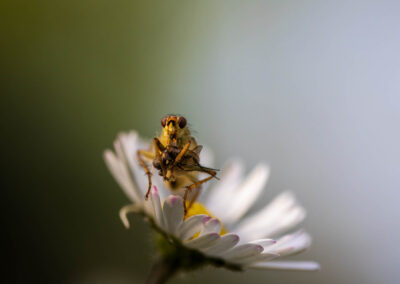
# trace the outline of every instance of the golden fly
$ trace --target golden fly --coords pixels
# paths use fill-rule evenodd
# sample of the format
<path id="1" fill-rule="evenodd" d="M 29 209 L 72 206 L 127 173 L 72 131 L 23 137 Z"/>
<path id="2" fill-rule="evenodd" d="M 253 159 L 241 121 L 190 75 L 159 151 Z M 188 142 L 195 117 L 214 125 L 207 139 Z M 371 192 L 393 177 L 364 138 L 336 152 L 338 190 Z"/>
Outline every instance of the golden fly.
<path id="1" fill-rule="evenodd" d="M 215 177 L 217 170 L 205 167 L 200 164 L 200 159 L 199 155 L 202 149 L 202 145 L 198 145 L 194 137 L 192 137 L 186 120 L 183 116 L 171 115 L 165 115 L 161 121 L 162 131 L 159 137 L 154 137 L 151 151 L 141 150 L 137 150 L 137 157 L 148 178 L 148 189 L 145 198 L 147 200 L 152 184 L 151 173 L 145 160 L 152 161 L 154 168 L 158 170 L 159 175 L 163 177 L 164 185 L 173 192 L 183 188 L 185 188 L 183 203 L 185 214 L 197 198 L 200 192 L 201 185 Z M 188 208 L 186 203 L 189 192 L 196 188 L 199 188 L 191 199 Z M 207 173 L 209 176 L 203 179 L 198 178 L 200 173 Z"/>

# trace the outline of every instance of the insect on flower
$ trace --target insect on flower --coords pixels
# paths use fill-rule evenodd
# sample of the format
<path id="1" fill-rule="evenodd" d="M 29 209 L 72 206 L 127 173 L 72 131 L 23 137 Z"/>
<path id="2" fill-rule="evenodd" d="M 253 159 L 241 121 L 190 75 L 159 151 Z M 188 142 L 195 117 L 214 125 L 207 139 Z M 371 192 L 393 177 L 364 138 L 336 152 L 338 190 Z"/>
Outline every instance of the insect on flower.
<path id="1" fill-rule="evenodd" d="M 185 188 L 183 200 L 184 210 L 186 215 L 187 209 L 186 201 L 187 201 L 189 192 L 196 188 L 198 189 L 190 201 L 189 207 L 195 202 L 200 192 L 201 185 L 215 177 L 216 178 L 216 169 L 208 168 L 201 165 L 199 155 L 202 149 L 202 145 L 198 145 L 194 137 L 192 137 L 185 118 L 183 116 L 171 115 L 165 115 L 161 121 L 162 131 L 160 136 L 154 138 L 151 151 L 143 150 L 137 150 L 137 157 L 148 178 L 148 189 L 145 197 L 147 201 L 152 186 L 151 173 L 145 161 L 151 161 L 155 169 L 159 170 L 159 175 L 163 177 L 164 183 L 168 189 L 174 192 L 180 189 Z M 198 178 L 200 173 L 207 173 L 209 176 L 203 179 Z"/>

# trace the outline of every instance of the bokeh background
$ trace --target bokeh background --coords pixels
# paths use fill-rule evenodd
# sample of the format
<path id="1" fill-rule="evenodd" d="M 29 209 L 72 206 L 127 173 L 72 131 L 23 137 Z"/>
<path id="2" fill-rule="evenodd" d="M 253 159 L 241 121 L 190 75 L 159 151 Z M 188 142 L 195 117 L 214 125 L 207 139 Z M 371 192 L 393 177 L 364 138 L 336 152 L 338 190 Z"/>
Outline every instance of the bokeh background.
<path id="1" fill-rule="evenodd" d="M 284 189 L 292 189 L 309 212 L 304 226 L 314 237 L 313 248 L 298 258 L 320 261 L 323 270 L 315 273 L 256 271 L 238 273 L 210 268 L 175 279 L 170 283 L 399 283 L 400 195 L 400 5 L 398 1 L 52 1 L 6 1 L 0 3 L 1 56 L 2 196 L 2 255 L 6 261 L 4 278 L 6 283 L 143 283 L 149 270 L 155 251 L 151 242 L 151 231 L 141 218 L 132 217 L 132 230 L 125 230 L 118 217 L 118 209 L 129 202 L 107 170 L 102 159 L 103 149 L 110 147 L 118 131 L 136 129 L 144 136 L 153 137 L 160 128 L 159 119 L 166 113 L 184 114 L 195 131 L 198 141 L 213 149 L 217 168 L 232 156 L 242 158 L 250 168 L 260 161 L 267 161 L 273 169 L 268 188 L 255 207 L 260 207 Z"/>

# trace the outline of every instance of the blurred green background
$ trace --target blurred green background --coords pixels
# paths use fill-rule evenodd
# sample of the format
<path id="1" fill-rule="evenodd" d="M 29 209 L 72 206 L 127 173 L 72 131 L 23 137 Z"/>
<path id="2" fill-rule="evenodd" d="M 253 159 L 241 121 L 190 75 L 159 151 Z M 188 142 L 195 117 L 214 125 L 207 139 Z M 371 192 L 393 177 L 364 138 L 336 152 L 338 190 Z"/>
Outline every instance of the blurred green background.
<path id="1" fill-rule="evenodd" d="M 320 261 L 323 270 L 316 273 L 257 271 L 238 273 L 210 268 L 175 279 L 171 283 L 216 283 L 229 281 L 233 283 L 395 283 L 399 281 L 400 250 L 392 243 L 400 238 L 399 181 L 399 93 L 400 67 L 399 4 L 395 1 L 99 1 L 2 1 L 0 5 L 2 106 L 1 117 L 3 148 L 3 212 L 2 216 L 7 283 L 142 283 L 149 271 L 154 252 L 149 227 L 139 218 L 132 218 L 132 230 L 124 230 L 118 216 L 118 209 L 129 202 L 108 172 L 102 159 L 103 149 L 112 147 L 112 141 L 120 130 L 137 129 L 143 136 L 152 137 L 158 132 L 160 118 L 167 113 L 183 113 L 191 124 L 199 141 L 213 148 L 217 168 L 232 156 L 239 156 L 250 166 L 265 160 L 272 166 L 272 177 L 267 191 L 258 202 L 258 208 L 284 189 L 291 188 L 310 213 L 304 225 L 314 238 L 313 248 L 298 258 Z"/>

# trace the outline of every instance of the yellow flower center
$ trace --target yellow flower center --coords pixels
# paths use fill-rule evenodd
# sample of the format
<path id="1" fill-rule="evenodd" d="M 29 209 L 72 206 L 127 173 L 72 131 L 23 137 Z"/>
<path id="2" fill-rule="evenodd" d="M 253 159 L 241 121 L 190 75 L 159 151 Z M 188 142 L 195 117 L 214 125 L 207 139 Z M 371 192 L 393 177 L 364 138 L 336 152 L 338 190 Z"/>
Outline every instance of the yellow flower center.
<path id="1" fill-rule="evenodd" d="M 187 202 L 186 205 L 188 209 L 184 219 L 185 220 L 190 217 L 195 215 L 204 214 L 209 216 L 215 219 L 217 219 L 202 203 L 196 202 L 189 207 L 190 203 L 191 202 Z M 221 221 L 221 229 L 220 234 L 221 236 L 227 233 L 228 232 L 222 223 Z M 196 237 L 197 237 L 197 235 L 193 236 Z"/>

